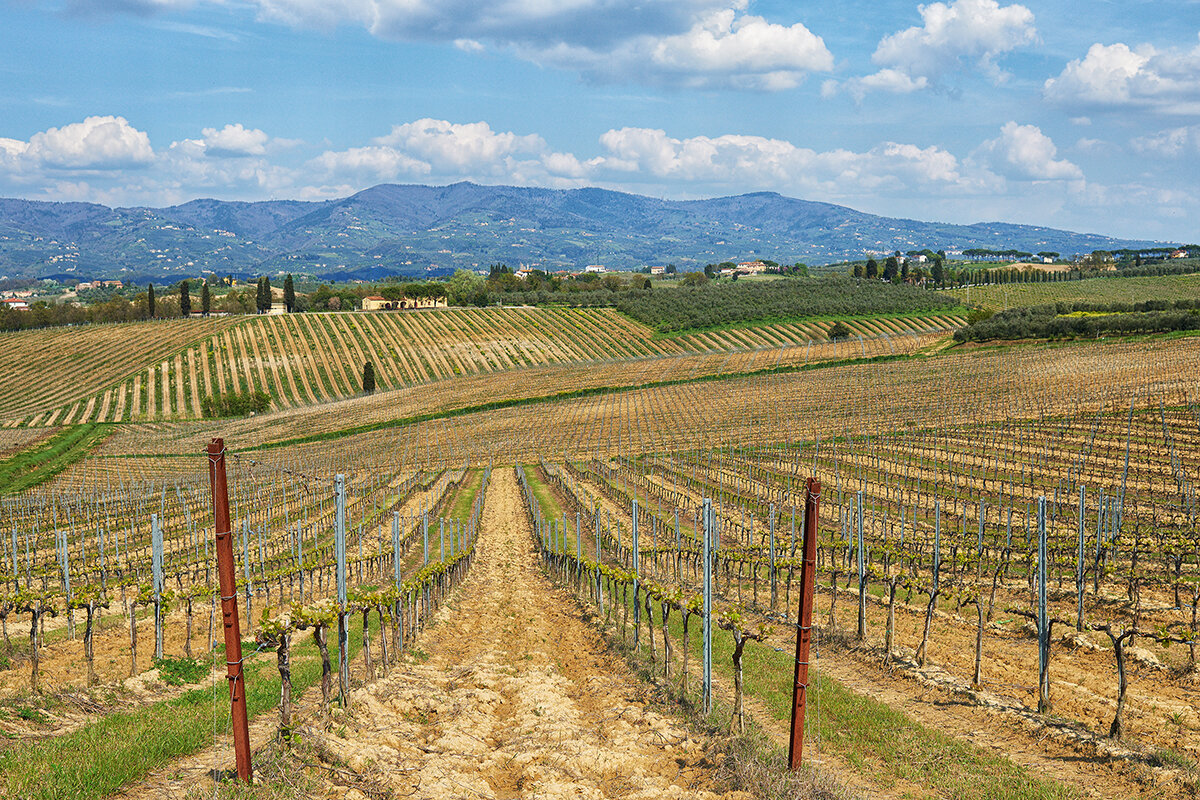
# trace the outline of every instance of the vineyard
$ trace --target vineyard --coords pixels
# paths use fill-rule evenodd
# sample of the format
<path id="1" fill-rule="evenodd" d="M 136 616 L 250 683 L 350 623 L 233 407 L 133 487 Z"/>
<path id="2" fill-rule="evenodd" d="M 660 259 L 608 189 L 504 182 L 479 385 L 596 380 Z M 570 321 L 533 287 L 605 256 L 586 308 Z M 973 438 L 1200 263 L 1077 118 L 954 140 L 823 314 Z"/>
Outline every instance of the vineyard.
<path id="1" fill-rule="evenodd" d="M 13 378 L 6 393 L 0 393 L 0 420 L 6 426 L 191 419 L 201 418 L 202 398 L 238 392 L 266 392 L 274 410 L 285 410 L 361 395 L 363 363 L 372 362 L 379 390 L 421 385 L 462 376 L 484 375 L 552 365 L 589 364 L 690 353 L 729 352 L 827 341 L 828 322 L 768 325 L 759 328 L 656 338 L 650 329 L 608 309 L 438 309 L 419 313 L 355 314 L 331 313 L 148 322 L 0 334 L 4 346 L 0 364 Z M 853 337 L 901 336 L 914 332 L 950 329 L 962 323 L 961 316 L 930 314 L 908 318 L 847 320 Z"/>
<path id="2" fill-rule="evenodd" d="M 1156 300 L 1200 299 L 1200 274 L 1128 277 L 1101 277 L 1074 281 L 1042 283 L 996 284 L 955 289 L 948 292 L 961 301 L 979 306 L 991 311 L 1061 302 L 1123 303 Z"/>
<path id="3" fill-rule="evenodd" d="M 261 738 L 301 739 L 368 795 L 445 796 L 464 786 L 482 796 L 513 796 L 532 783 L 597 796 L 628 796 L 624 775 L 644 774 L 646 797 L 729 785 L 698 742 L 632 700 L 637 680 L 602 650 L 623 647 L 664 696 L 708 708 L 721 727 L 784 736 L 779 695 L 790 688 L 801 560 L 797 550 L 808 476 L 821 481 L 812 702 L 811 746 L 833 778 L 888 796 L 1193 796 L 1200 785 L 1200 531 L 1200 385 L 1200 337 L 947 350 L 945 334 L 904 328 L 901 320 L 860 321 L 854 339 L 829 343 L 817 328 L 783 325 L 662 338 L 608 310 L 487 309 L 399 315 L 303 315 L 196 324 L 136 365 L 132 353 L 88 374 L 108 386 L 71 396 L 68 381 L 40 401 L 12 400 L 22 422 L 100 419 L 98 405 L 123 419 L 79 460 L 0 502 L 0 631 L 3 635 L 0 784 L 11 797 L 105 796 L 133 784 L 133 796 L 186 796 L 186 777 L 229 766 L 229 714 L 213 548 L 214 521 L 206 445 L 224 438 L 247 687 Z M 234 421 L 197 420 L 195 397 L 237 382 L 278 398 L 272 412 Z M 125 772 L 111 768 L 115 750 L 166 703 L 185 737 Z M 55 441 L 32 427 L 11 427 L 0 440 L 4 453 L 36 453 Z M 353 365 L 374 361 L 382 391 L 355 397 Z M 580 720 L 627 721 L 606 739 Z M 183 661 L 199 667 L 176 687 L 165 679 Z M 100 702 L 91 687 L 113 687 L 122 700 Z M 666 731 L 661 750 L 645 745 L 651 731 Z M 312 793 L 330 790 L 328 770 Z"/>

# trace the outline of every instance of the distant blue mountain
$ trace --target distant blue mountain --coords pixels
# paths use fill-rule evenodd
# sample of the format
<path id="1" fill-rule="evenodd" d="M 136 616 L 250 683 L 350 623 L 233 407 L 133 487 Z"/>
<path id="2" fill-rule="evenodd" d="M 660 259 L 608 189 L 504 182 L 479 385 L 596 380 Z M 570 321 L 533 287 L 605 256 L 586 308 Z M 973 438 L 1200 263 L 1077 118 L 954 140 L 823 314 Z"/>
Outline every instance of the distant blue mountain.
<path id="1" fill-rule="evenodd" d="M 204 199 L 166 208 L 110 208 L 97 204 L 0 199 L 0 274 L 12 277 L 79 276 L 170 280 L 205 273 L 248 275 L 283 272 L 333 277 L 377 278 L 389 274 L 417 276 L 446 274 L 459 267 L 482 268 L 497 262 L 533 265 L 550 270 L 601 264 L 617 270 L 671 262 L 684 269 L 722 261 L 761 258 L 818 265 L 859 257 L 866 251 L 985 248 L 1072 253 L 1153 246 L 1158 243 L 1005 223 L 955 225 L 875 216 L 833 204 L 796 199 L 766 192 L 692 201 L 672 201 L 594 188 L 559 190 L 459 183 L 446 186 L 380 185 L 339 200 L 239 202 Z"/>

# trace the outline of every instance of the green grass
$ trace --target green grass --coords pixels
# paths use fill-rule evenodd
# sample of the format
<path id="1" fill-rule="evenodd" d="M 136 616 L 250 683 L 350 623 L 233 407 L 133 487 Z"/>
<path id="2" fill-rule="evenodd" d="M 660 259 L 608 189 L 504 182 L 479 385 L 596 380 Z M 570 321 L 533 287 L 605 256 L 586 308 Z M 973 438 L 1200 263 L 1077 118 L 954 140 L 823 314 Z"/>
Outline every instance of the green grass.
<path id="1" fill-rule="evenodd" d="M 912 783 L 923 788 L 922 796 L 977 800 L 1037 799 L 1056 800 L 1080 796 L 1073 788 L 1035 776 L 1003 756 L 996 755 L 924 725 L 881 702 L 848 689 L 822 673 L 818 659 L 811 674 L 806 723 L 806 753 L 813 753 L 818 742 L 822 750 L 836 754 L 877 785 L 902 791 Z M 789 723 L 791 712 L 794 651 L 777 652 L 772 645 L 750 641 L 743 652 L 745 693 L 763 703 L 777 722 Z M 713 630 L 713 672 L 729 686 L 733 685 L 732 636 L 723 630 Z M 700 662 L 702 650 L 702 620 L 695 615 L 689 624 L 690 660 L 693 670 Z M 682 668 L 682 621 L 679 612 L 671 614 L 669 625 L 673 641 L 675 668 Z M 661 621 L 655 613 L 655 640 L 661 654 Z M 691 676 L 692 689 L 699 690 L 699 677 Z"/>
<path id="2" fill-rule="evenodd" d="M 473 505 L 482 485 L 483 471 L 478 469 L 469 471 L 466 478 L 457 491 L 453 500 L 448 509 L 448 518 L 456 520 L 465 524 L 469 521 Z"/>
<path id="3" fill-rule="evenodd" d="M 85 423 L 65 427 L 51 438 L 0 462 L 0 494 L 15 494 L 34 487 L 58 474 L 72 464 L 81 459 L 113 431 L 110 424 Z"/>
<path id="4" fill-rule="evenodd" d="M 36 800 L 99 800 L 178 757 L 192 754 L 230 735 L 230 702 L 225 680 L 219 679 L 214 690 L 193 690 L 171 699 L 131 711 L 114 713 L 62 736 L 22 743 L 0 755 L 0 796 Z M 269 657 L 245 662 L 247 708 L 251 718 L 278 709 L 281 684 L 274 659 Z M 311 636 L 297 636 L 292 646 L 292 680 L 294 697 L 320 680 L 321 663 Z M 361 647 L 360 627 L 354 624 L 349 640 L 352 659 Z M 329 645 L 331 662 L 336 666 L 338 660 L 336 636 L 331 634 Z M 254 645 L 244 642 L 244 654 L 249 655 Z M 371 623 L 377 639 L 377 623 Z"/>
<path id="5" fill-rule="evenodd" d="M 195 659 L 183 657 L 179 658 L 165 657 L 154 661 L 154 667 L 158 669 L 160 678 L 163 682 L 171 686 L 178 686 L 197 683 L 209 674 L 210 665 L 205 662 Z"/>
<path id="6" fill-rule="evenodd" d="M 1200 273 L 1186 275 L 1090 278 L 1080 281 L 1010 284 L 998 284 L 951 290 L 947 293 L 965 302 L 995 311 L 1013 307 L 1025 307 L 1064 301 L 1080 301 L 1104 303 L 1186 299 L 1200 298 Z"/>
<path id="7" fill-rule="evenodd" d="M 549 520 L 561 520 L 564 512 L 562 508 L 548 486 L 542 481 L 538 471 L 537 465 L 525 465 L 524 470 L 530 488 L 541 509 L 543 516 Z"/>

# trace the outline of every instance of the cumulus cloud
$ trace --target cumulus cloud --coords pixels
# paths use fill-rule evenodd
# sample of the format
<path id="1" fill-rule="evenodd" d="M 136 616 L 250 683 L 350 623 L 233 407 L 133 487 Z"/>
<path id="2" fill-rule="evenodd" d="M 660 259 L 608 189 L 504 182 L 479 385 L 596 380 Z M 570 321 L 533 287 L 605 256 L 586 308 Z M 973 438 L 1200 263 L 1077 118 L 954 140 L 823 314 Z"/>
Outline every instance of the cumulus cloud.
<path id="1" fill-rule="evenodd" d="M 700 85 L 725 82 L 763 89 L 783 89 L 795 87 L 809 71 L 829 71 L 833 66 L 833 57 L 820 38 L 799 23 L 788 26 L 774 24 L 761 17 L 746 14 L 739 16 L 732 8 L 715 12 L 701 19 L 686 33 L 655 40 L 634 42 L 634 50 L 644 49 L 650 66 L 664 76 L 678 76 L 682 82 Z"/>
<path id="2" fill-rule="evenodd" d="M 972 155 L 994 171 L 1011 179 L 1033 181 L 1078 180 L 1083 178 L 1082 170 L 1071 161 L 1056 158 L 1057 149 L 1053 141 L 1034 125 L 1022 125 L 1011 120 L 1003 126 L 999 137 L 984 142 Z"/>
<path id="3" fill-rule="evenodd" d="M 847 79 L 842 85 L 828 84 L 824 91 L 828 95 L 841 88 L 860 98 L 868 91 L 876 90 L 897 93 L 906 93 L 935 86 L 948 74 L 969 65 L 981 70 L 995 82 L 1002 82 L 1007 76 L 997 63 L 999 56 L 1038 40 L 1033 13 L 1023 5 L 1000 6 L 997 0 L 954 0 L 948 3 L 937 2 L 917 7 L 924 23 L 886 36 L 880 41 L 871 60 L 882 69 L 866 77 Z"/>
<path id="4" fill-rule="evenodd" d="M 324 183 L 352 182 L 364 187 L 379 181 L 457 179 L 502 180 L 532 185 L 555 186 L 579 185 L 589 168 L 573 154 L 552 151 L 540 135 L 495 131 L 486 122 L 460 123 L 427 118 L 394 126 L 388 134 L 374 139 L 370 146 L 323 152 L 307 165 Z"/>
<path id="5" fill-rule="evenodd" d="M 979 170 L 966 170 L 954 155 L 936 146 L 924 147 L 887 141 L 863 153 L 842 149 L 820 152 L 784 140 L 736 134 L 713 137 L 675 138 L 658 129 L 624 128 L 607 131 L 599 141 L 608 154 L 592 162 L 600 172 L 607 170 L 706 185 L 770 188 L 787 193 L 827 197 L 847 197 L 869 192 L 906 192 L 931 189 L 953 192 L 982 191 L 998 182 L 995 176 Z"/>
<path id="6" fill-rule="evenodd" d="M 741 13 L 738 9 L 724 8 L 698 16 L 688 30 L 671 36 L 638 35 L 606 48 L 560 42 L 548 45 L 520 45 L 516 51 L 523 57 L 540 64 L 578 71 L 595 82 L 634 82 L 694 88 L 730 88 L 771 91 L 795 88 L 811 72 L 832 70 L 834 59 L 821 38 L 799 23 L 788 26 L 772 23 L 759 16 Z M 744 0 L 734 5 L 744 6 Z"/>
<path id="7" fill-rule="evenodd" d="M 536 134 L 520 135 L 510 132 L 494 132 L 486 122 L 456 124 L 445 120 L 426 119 L 394 126 L 390 133 L 375 140 L 375 144 L 390 147 L 425 161 L 434 169 L 451 172 L 461 172 L 488 166 L 521 153 L 540 153 L 546 149 L 545 141 Z"/>
<path id="8" fill-rule="evenodd" d="M 266 133 L 258 129 L 247 129 L 240 123 L 226 125 L 223 129 L 207 128 L 203 129 L 203 143 L 208 154 L 215 156 L 236 157 L 265 155 L 269 138 Z"/>
<path id="9" fill-rule="evenodd" d="M 1188 50 L 1158 49 L 1148 44 L 1131 47 L 1123 43 L 1106 45 L 1092 44 L 1084 58 L 1070 61 L 1059 75 L 1046 81 L 1043 88 L 1044 97 L 1049 101 L 1068 107 L 1120 109 L 1125 108 L 1139 108 L 1167 114 L 1200 114 L 1200 44 Z"/>
<path id="10" fill-rule="evenodd" d="M 767 90 L 795 88 L 808 72 L 831 70 L 834 60 L 821 39 L 800 23 L 783 25 L 746 12 L 749 0 L 389 0 L 249 0 L 261 18 L 292 26 L 329 29 L 342 25 L 359 25 L 378 37 L 395 40 L 444 42 L 468 53 L 502 49 L 534 62 L 579 72 L 595 81 L 645 82 L 695 87 L 723 86 Z M 187 0 L 76 0 L 76 6 L 94 10 L 148 12 L 173 9 Z"/>
<path id="11" fill-rule="evenodd" d="M 287 189 L 296 183 L 295 170 L 270 162 L 271 143 L 285 140 L 270 140 L 263 132 L 236 124 L 204 129 L 200 137 L 182 139 L 157 150 L 151 146 L 149 136 L 120 116 L 95 116 L 33 134 L 28 141 L 0 137 L 0 191 L 38 198 L 84 200 L 108 203 L 169 203 L 215 193 L 228 197 L 259 197 Z"/>
<path id="12" fill-rule="evenodd" d="M 130 125 L 123 116 L 92 116 L 82 121 L 34 134 L 17 155 L 29 164 L 61 169 L 84 169 L 93 170 L 122 169 L 146 165 L 154 159 L 154 153 L 147 135 Z M 5 151 L 13 155 L 19 146 L 13 140 L 8 140 Z"/>

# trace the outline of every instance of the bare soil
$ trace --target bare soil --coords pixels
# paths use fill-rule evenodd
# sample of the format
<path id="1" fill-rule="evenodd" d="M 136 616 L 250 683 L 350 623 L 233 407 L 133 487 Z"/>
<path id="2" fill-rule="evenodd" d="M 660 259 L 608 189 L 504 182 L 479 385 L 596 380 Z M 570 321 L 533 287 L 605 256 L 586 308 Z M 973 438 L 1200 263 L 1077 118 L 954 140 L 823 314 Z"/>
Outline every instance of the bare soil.
<path id="1" fill-rule="evenodd" d="M 488 493 L 477 559 L 458 596 L 442 610 L 443 621 L 429 630 L 410 652 L 410 665 L 354 693 L 349 714 L 328 728 L 304 731 L 326 760 L 353 771 L 354 776 L 331 772 L 330 797 L 339 785 L 352 785 L 414 798 L 469 797 L 607 798 L 749 797 L 743 793 L 714 791 L 717 756 L 675 721 L 649 708 L 646 689 L 605 645 L 595 630 L 580 620 L 571 597 L 553 586 L 538 568 L 514 475 L 509 470 L 496 470 Z"/>

